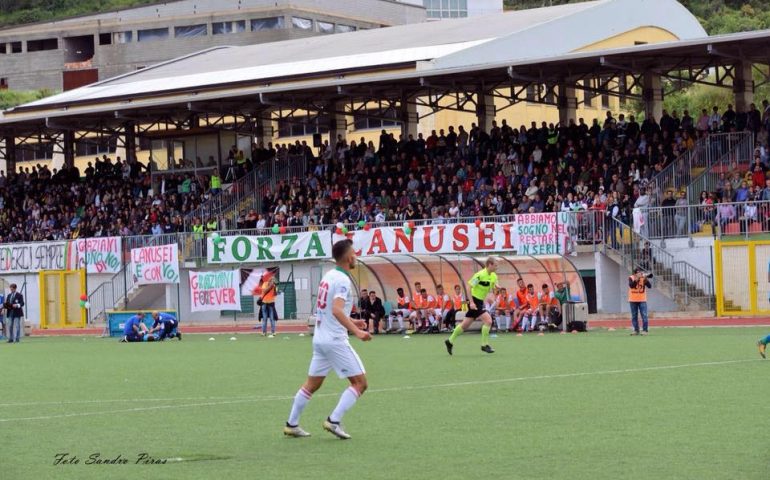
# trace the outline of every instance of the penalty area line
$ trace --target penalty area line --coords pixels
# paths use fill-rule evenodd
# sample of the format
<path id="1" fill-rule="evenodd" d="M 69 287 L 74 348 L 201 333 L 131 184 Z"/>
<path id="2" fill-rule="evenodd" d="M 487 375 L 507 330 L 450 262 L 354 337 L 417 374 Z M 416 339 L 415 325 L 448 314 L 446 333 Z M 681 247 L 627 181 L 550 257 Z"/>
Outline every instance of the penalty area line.
<path id="1" fill-rule="evenodd" d="M 481 380 L 437 384 L 402 386 L 367 390 L 367 394 L 372 394 L 460 387 L 543 380 L 627 374 L 701 367 L 720 366 L 744 363 L 755 363 L 762 359 L 745 359 L 741 360 L 731 360 L 644 367 L 597 371 L 515 377 L 499 379 Z M 81 412 L 0 419 L 0 423 L 5 423 L 29 421 L 38 421 L 104 415 L 110 415 L 172 409 L 205 407 L 276 401 L 285 401 L 293 399 L 294 395 L 276 395 L 261 397 L 238 397 L 228 400 L 168 405 L 161 405 L 99 411 Z M 323 397 L 338 396 L 340 392 L 316 393 L 313 397 Z M 175 399 L 163 399 L 171 401 Z"/>

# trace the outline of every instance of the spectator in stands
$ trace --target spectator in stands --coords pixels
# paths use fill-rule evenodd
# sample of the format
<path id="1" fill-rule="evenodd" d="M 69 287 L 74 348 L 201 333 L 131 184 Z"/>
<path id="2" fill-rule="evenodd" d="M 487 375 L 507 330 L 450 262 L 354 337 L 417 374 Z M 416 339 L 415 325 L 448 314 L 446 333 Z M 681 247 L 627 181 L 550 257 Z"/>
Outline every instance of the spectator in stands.
<path id="1" fill-rule="evenodd" d="M 689 202 L 687 199 L 687 195 L 685 191 L 680 191 L 675 204 L 675 214 L 674 218 L 676 227 L 676 236 L 683 236 L 687 234 L 689 226 L 687 225 L 688 221 Z"/>
<path id="2" fill-rule="evenodd" d="M 725 227 L 736 220 L 736 212 L 735 208 L 733 204 L 729 203 L 723 198 L 717 206 L 717 211 L 715 220 L 720 227 L 724 231 Z"/>
<path id="3" fill-rule="evenodd" d="M 750 230 L 750 226 L 754 223 L 758 221 L 758 212 L 757 205 L 752 201 L 750 201 L 741 206 L 742 213 L 739 219 L 740 223 L 740 230 L 741 234 L 744 234 Z"/>

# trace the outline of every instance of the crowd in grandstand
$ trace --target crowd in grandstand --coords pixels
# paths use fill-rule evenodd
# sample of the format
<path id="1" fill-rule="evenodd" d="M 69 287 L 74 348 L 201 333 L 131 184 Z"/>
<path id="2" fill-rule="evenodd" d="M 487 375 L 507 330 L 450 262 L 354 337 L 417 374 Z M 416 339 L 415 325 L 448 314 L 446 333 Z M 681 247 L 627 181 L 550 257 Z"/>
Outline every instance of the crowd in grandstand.
<path id="1" fill-rule="evenodd" d="M 4 242 L 51 240 L 96 236 L 120 236 L 149 234 L 172 233 L 184 229 L 183 216 L 205 199 L 204 187 L 194 175 L 168 175 L 154 185 L 145 166 L 138 162 L 125 162 L 118 158 L 114 162 L 106 156 L 91 161 L 83 173 L 76 167 L 49 170 L 48 166 L 20 167 L 18 174 L 8 177 L 0 173 L 0 238 Z"/>
<path id="2" fill-rule="evenodd" d="M 770 198 L 770 189 L 765 180 L 770 153 L 767 147 L 770 109 L 764 101 L 762 113 L 753 106 L 747 114 L 735 112 L 730 105 L 723 113 L 717 107 L 694 118 L 686 109 L 680 117 L 676 111 L 664 112 L 660 121 L 645 119 L 641 124 L 632 116 L 606 114 L 604 121 L 594 120 L 590 126 L 583 119 L 564 125 L 541 123 L 513 128 L 504 120 L 485 133 L 474 124 L 466 131 L 462 126 L 399 139 L 383 130 L 378 143 L 341 139 L 325 145 L 305 178 L 281 183 L 262 197 L 262 211 L 242 212 L 237 228 L 259 228 L 272 226 L 310 226 L 325 224 L 411 220 L 437 223 L 453 218 L 532 212 L 569 211 L 593 211 L 631 224 L 633 207 L 682 206 L 696 200 L 683 198 L 680 192 L 655 192 L 650 180 L 699 139 L 717 132 L 754 131 L 758 144 L 756 164 L 749 172 L 736 170 L 726 173 L 725 188 L 708 194 L 712 202 L 740 202 L 749 199 Z M 672 218 L 670 228 L 687 228 Z"/>
<path id="3" fill-rule="evenodd" d="M 467 131 L 462 125 L 399 139 L 383 130 L 377 143 L 339 138 L 316 151 L 303 142 L 275 147 L 256 145 L 250 153 L 232 148 L 219 171 L 196 172 L 185 168 L 152 177 L 153 164 L 99 157 L 82 172 L 73 166 L 51 171 L 47 166 L 23 167 L 11 176 L 0 175 L 0 236 L 4 242 L 116 235 L 159 235 L 193 228 L 183 220 L 198 205 L 221 192 L 223 182 L 237 179 L 259 164 L 287 154 L 304 155 L 309 166 L 306 177 L 278 183 L 275 188 L 261 192 L 261 211 L 244 211 L 232 226 L 217 218 L 201 218 L 196 222 L 211 230 L 233 228 L 310 227 L 329 224 L 407 220 L 439 223 L 454 218 L 531 212 L 590 211 L 632 223 L 632 208 L 658 206 L 683 207 L 698 201 L 675 192 L 655 192 L 649 181 L 696 141 L 715 132 L 752 131 L 756 137 L 755 164 L 747 171 L 736 166 L 723 173 L 716 191 L 702 193 L 703 219 L 724 224 L 768 217 L 765 212 L 717 204 L 770 199 L 768 132 L 770 128 L 770 105 L 764 100 L 761 111 L 753 105 L 747 113 L 715 107 L 698 115 L 664 111 L 659 121 L 650 117 L 639 124 L 633 116 L 606 114 L 605 119 L 587 124 L 582 118 L 564 125 L 531 122 L 530 126 L 511 127 L 506 121 L 495 122 L 487 133 L 473 123 Z M 680 215 L 673 213 L 664 220 L 672 233 L 688 229 Z"/>

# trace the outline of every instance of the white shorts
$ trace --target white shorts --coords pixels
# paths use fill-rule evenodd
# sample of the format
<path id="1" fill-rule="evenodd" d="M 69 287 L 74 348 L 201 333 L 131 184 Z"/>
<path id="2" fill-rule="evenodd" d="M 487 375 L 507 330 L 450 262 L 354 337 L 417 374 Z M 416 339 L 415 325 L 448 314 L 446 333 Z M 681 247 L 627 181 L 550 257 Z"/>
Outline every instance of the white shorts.
<path id="1" fill-rule="evenodd" d="M 313 355 L 310 364 L 308 375 L 316 377 L 326 377 L 332 367 L 340 378 L 348 378 L 366 373 L 362 362 L 358 355 L 348 342 L 336 342 L 332 343 L 313 343 Z"/>

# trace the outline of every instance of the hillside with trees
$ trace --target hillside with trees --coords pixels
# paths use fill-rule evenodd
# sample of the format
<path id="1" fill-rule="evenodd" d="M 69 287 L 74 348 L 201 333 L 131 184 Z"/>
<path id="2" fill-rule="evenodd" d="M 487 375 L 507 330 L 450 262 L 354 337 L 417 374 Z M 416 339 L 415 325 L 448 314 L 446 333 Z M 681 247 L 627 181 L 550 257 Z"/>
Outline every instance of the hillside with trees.
<path id="1" fill-rule="evenodd" d="M 698 18 L 708 33 L 712 35 L 764 29 L 770 28 L 770 3 L 766 0 L 678 0 Z M 587 0 L 504 0 L 505 9 L 526 9 L 559 5 L 571 3 L 579 3 Z"/>

